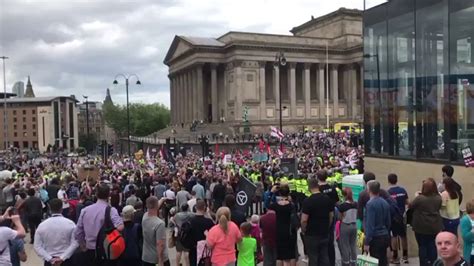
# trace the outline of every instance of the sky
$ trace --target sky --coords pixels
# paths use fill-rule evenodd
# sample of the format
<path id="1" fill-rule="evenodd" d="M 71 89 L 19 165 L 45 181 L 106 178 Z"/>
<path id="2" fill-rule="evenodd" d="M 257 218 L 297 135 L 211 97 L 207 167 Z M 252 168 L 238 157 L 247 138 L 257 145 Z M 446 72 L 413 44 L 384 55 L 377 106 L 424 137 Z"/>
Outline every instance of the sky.
<path id="1" fill-rule="evenodd" d="M 6 88 L 9 93 L 16 81 L 26 82 L 29 74 L 36 97 L 47 96 L 65 96 L 74 95 L 82 102 L 84 95 L 88 96 L 90 101 L 103 101 L 108 87 L 114 101 L 123 105 L 126 101 L 124 80 L 119 78 L 119 85 L 112 84 L 116 74 L 136 74 L 143 85 L 137 86 L 134 78 L 130 78 L 129 95 L 130 102 L 154 103 L 159 102 L 169 107 L 169 92 L 168 67 L 162 63 L 175 35 L 207 37 L 218 37 L 230 31 L 242 31 L 279 34 L 290 34 L 289 30 L 310 20 L 311 16 L 317 17 L 331 12 L 341 7 L 363 9 L 363 0 L 165 0 L 0 0 L 0 56 L 10 57 L 5 61 L 6 81 Z M 365 0 L 367 9 L 386 0 Z M 0 72 L 0 87 L 3 92 L 3 73 Z"/>

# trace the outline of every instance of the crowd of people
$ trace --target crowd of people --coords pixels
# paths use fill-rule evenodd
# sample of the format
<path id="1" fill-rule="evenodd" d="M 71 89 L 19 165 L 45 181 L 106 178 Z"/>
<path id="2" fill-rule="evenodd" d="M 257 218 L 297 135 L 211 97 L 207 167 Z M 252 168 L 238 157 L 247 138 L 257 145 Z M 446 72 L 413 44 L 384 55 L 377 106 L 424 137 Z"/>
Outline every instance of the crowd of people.
<path id="1" fill-rule="evenodd" d="M 44 261 L 44 265 L 172 265 L 257 265 L 295 265 L 299 259 L 311 265 L 356 265 L 359 254 L 364 252 L 378 260 L 379 265 L 408 263 L 407 223 L 411 225 L 416 237 L 420 265 L 469 265 L 474 259 L 474 200 L 466 202 L 466 213 L 462 215 L 460 205 L 463 199 L 460 185 L 453 180 L 454 168 L 448 165 L 443 167 L 439 184 L 432 178 L 426 179 L 413 201 L 399 183 L 396 173 L 387 177 L 389 187 L 382 189 L 374 174 L 364 169 L 363 152 L 356 134 L 342 133 L 303 132 L 285 136 L 285 149 L 257 146 L 254 151 L 268 152 L 266 160 L 256 161 L 251 152 L 233 151 L 212 154 L 204 158 L 191 150 L 184 154 L 173 154 L 173 165 L 158 154 L 143 158 L 115 157 L 105 162 L 95 158 L 71 158 L 61 157 L 25 160 L 9 164 L 8 168 L 12 175 L 0 181 L 0 206 L 4 214 L 0 217 L 0 265 L 19 265 L 27 259 L 23 240 L 27 234 L 36 254 Z M 246 178 L 255 184 L 255 194 L 244 211 L 238 205 L 236 199 L 241 178 Z M 341 185 L 342 177 L 351 174 L 362 174 L 366 188 L 358 195 L 349 187 Z M 291 173 L 280 164 L 286 158 L 296 158 L 296 172 Z M 98 176 L 83 175 L 80 169 L 85 167 L 98 169 Z M 175 257 L 170 258 L 169 249 L 176 249 Z M 340 262 L 336 261 L 337 249 L 340 254 Z M 463 239 L 463 254 L 459 252 L 461 245 Z"/>

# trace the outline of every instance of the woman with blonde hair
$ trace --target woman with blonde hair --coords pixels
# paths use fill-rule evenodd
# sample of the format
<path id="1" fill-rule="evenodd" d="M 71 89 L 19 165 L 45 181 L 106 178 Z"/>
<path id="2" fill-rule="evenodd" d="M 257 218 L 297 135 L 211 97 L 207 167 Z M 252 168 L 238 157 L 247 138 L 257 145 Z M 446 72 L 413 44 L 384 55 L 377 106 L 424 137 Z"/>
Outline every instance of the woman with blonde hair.
<path id="1" fill-rule="evenodd" d="M 212 252 L 211 261 L 212 265 L 219 266 L 226 266 L 235 265 L 236 258 L 236 254 L 235 245 L 240 242 L 242 238 L 241 233 L 238 227 L 235 223 L 231 221 L 231 213 L 229 208 L 225 207 L 221 207 L 216 211 L 216 216 L 217 224 L 212 227 L 207 235 L 207 245 L 211 248 Z"/>

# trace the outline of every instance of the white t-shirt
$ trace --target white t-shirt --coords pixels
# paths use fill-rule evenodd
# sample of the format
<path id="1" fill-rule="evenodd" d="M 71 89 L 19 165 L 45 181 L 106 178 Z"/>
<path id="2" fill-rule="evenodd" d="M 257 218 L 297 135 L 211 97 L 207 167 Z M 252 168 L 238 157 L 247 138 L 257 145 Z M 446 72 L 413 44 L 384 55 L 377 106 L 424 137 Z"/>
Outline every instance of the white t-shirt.
<path id="1" fill-rule="evenodd" d="M 17 234 L 17 232 L 13 230 L 8 227 L 2 227 L 4 226 L 0 227 L 0 265 L 5 266 L 11 266 L 9 246 L 9 240 L 12 240 L 16 238 Z"/>
<path id="2" fill-rule="evenodd" d="M 192 213 L 193 211 L 194 213 L 194 207 L 196 204 L 197 199 L 195 198 L 191 198 L 193 199 L 188 200 L 187 205 L 188 203 L 189 209 Z"/>
<path id="3" fill-rule="evenodd" d="M 66 200 L 66 202 L 63 200 L 68 198 L 67 197 L 66 193 L 63 189 L 59 189 L 61 190 L 58 190 L 57 197 L 59 199 L 63 202 L 63 204 L 62 208 L 65 209 L 69 208 L 69 204 Z"/>

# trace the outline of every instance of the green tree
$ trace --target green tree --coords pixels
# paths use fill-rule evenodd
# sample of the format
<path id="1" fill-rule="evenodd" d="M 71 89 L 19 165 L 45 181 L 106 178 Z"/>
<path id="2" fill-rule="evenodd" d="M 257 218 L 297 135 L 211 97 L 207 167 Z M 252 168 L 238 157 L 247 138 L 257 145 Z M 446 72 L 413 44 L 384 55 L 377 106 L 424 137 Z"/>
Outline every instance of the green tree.
<path id="1" fill-rule="evenodd" d="M 87 134 L 80 134 L 79 137 L 79 147 L 82 147 L 86 149 L 86 151 L 90 152 L 90 151 L 94 150 L 98 143 L 97 138 L 97 137 L 94 133 L 90 133 L 88 138 Z"/>
<path id="2" fill-rule="evenodd" d="M 156 103 L 150 104 L 134 103 L 130 105 L 130 134 L 134 136 L 146 136 L 166 127 L 170 121 L 170 110 L 162 104 Z M 107 124 L 112 129 L 120 136 L 127 136 L 127 119 L 126 106 L 107 104 L 103 107 L 104 113 L 104 117 Z"/>

